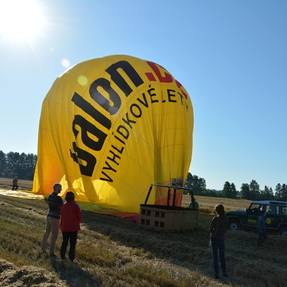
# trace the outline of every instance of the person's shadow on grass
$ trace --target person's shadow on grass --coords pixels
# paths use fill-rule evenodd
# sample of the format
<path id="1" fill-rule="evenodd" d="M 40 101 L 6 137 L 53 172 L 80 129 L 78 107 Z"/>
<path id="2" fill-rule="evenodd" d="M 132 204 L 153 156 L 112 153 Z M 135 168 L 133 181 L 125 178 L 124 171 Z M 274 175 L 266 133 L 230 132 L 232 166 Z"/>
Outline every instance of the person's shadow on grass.
<path id="1" fill-rule="evenodd" d="M 77 286 L 86 287 L 96 287 L 101 286 L 101 283 L 99 279 L 95 276 L 91 274 L 87 271 L 83 270 L 79 264 L 68 260 L 62 260 L 56 257 L 51 257 L 50 260 L 51 265 L 61 280 L 65 281 L 70 287 L 79 287 Z"/>

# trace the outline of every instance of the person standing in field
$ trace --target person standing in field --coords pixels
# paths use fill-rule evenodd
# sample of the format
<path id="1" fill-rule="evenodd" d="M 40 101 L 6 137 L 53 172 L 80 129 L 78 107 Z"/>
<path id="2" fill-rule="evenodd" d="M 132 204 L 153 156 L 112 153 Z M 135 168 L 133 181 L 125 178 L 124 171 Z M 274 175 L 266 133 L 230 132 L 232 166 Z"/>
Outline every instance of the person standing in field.
<path id="1" fill-rule="evenodd" d="M 261 246 L 266 239 L 267 238 L 266 233 L 265 220 L 266 210 L 266 206 L 262 206 L 259 211 L 259 215 L 257 221 L 257 227 L 258 237 L 257 246 Z"/>
<path id="2" fill-rule="evenodd" d="M 215 278 L 219 278 L 219 269 L 218 258 L 220 261 L 220 263 L 223 276 L 227 277 L 226 269 L 225 256 L 225 241 L 226 223 L 224 205 L 220 204 L 216 206 L 215 210 L 215 214 L 216 214 L 213 218 L 210 225 L 210 240 L 212 249 L 213 259 L 214 274 Z"/>
<path id="3" fill-rule="evenodd" d="M 50 236 L 50 242 L 49 255 L 51 256 L 55 256 L 54 251 L 55 253 L 55 246 L 58 234 L 59 229 L 60 213 L 61 208 L 63 205 L 63 201 L 59 194 L 62 190 L 62 186 L 58 183 L 53 186 L 53 191 L 49 196 L 47 200 L 48 201 L 49 209 L 47 217 L 46 228 L 42 241 L 42 245 L 41 245 L 43 252 L 47 253 L 46 252 L 47 247 L 48 243 L 48 239 Z"/>
<path id="4" fill-rule="evenodd" d="M 198 209 L 199 207 L 199 205 L 195 198 L 193 194 L 191 192 L 190 197 L 191 201 L 189 207 L 190 208 L 194 209 Z"/>
<path id="5" fill-rule="evenodd" d="M 75 201 L 75 197 L 73 192 L 70 191 L 66 193 L 65 199 L 66 201 L 61 210 L 61 215 L 60 226 L 62 233 L 63 239 L 60 252 L 62 260 L 66 259 L 65 258 L 66 250 L 69 242 L 69 259 L 73 262 L 75 258 L 77 238 L 78 232 L 80 230 L 81 214 L 80 209 L 78 205 Z"/>
<path id="6" fill-rule="evenodd" d="M 12 181 L 12 190 L 18 190 L 18 186 L 19 188 L 18 183 L 18 178 L 15 176 Z"/>

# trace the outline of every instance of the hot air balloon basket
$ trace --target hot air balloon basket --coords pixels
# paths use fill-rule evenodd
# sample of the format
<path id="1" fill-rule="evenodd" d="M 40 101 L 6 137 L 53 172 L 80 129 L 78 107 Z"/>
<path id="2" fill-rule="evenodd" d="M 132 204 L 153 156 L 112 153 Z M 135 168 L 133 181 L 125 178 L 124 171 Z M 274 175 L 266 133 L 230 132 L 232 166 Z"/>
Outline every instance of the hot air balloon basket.
<path id="1" fill-rule="evenodd" d="M 180 231 L 191 230 L 197 227 L 198 221 L 198 210 L 191 209 L 189 208 L 165 206 L 140 204 L 140 211 L 139 224 L 144 227 L 151 228 L 156 230 L 165 231 Z"/>
<path id="2" fill-rule="evenodd" d="M 187 208 L 183 207 L 175 206 L 176 191 L 181 190 L 185 189 L 172 186 L 160 186 L 161 187 L 167 187 L 168 195 L 166 205 L 147 204 L 150 194 L 152 190 L 152 186 L 158 186 L 160 185 L 152 185 L 149 189 L 145 202 L 145 203 L 140 205 L 140 209 L 139 224 L 144 227 L 160 231 L 184 231 L 191 230 L 197 227 L 198 223 L 198 209 Z M 170 195 L 171 191 L 173 191 L 173 196 Z"/>

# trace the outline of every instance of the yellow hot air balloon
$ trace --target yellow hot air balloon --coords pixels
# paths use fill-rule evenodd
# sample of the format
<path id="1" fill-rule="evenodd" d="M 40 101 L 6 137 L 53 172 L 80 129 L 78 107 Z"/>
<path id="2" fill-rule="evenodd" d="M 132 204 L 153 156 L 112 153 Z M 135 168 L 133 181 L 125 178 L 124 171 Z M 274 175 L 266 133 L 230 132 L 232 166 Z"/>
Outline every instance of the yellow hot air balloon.
<path id="1" fill-rule="evenodd" d="M 182 85 L 166 70 L 156 63 L 129 56 L 116 55 L 85 61 L 75 66 L 57 78 L 43 102 L 38 137 L 38 160 L 34 177 L 33 192 L 47 196 L 51 192 L 53 184 L 60 181 L 64 190 L 71 189 L 76 193 L 76 199 L 80 202 L 88 202 L 109 212 L 138 213 L 140 204 L 144 202 L 150 184 L 170 184 L 173 179 L 184 180 L 187 174 L 191 160 L 192 148 L 193 114 L 192 104 L 188 94 Z M 151 204 L 162 202 L 167 195 L 158 191 L 152 193 L 149 199 Z M 180 204 L 179 198 L 176 204 Z"/>

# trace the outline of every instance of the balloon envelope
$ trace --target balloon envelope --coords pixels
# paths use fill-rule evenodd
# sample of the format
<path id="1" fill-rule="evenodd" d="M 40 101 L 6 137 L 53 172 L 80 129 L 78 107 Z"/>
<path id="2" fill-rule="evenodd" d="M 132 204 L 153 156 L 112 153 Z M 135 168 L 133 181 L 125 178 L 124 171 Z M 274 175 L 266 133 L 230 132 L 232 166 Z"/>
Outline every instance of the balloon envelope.
<path id="1" fill-rule="evenodd" d="M 89 202 L 111 211 L 138 213 L 140 204 L 144 202 L 150 184 L 169 184 L 175 179 L 183 181 L 187 174 L 191 160 L 192 148 L 193 112 L 191 101 L 184 87 L 168 72 L 161 65 L 129 56 L 110 56 L 83 62 L 68 70 L 55 81 L 43 102 L 38 137 L 38 159 L 34 177 L 33 192 L 47 196 L 51 192 L 53 185 L 58 182 L 62 183 L 64 191 L 68 189 L 75 191 L 77 201 Z M 158 203 L 164 201 L 167 194 L 152 192 L 148 203 Z"/>

